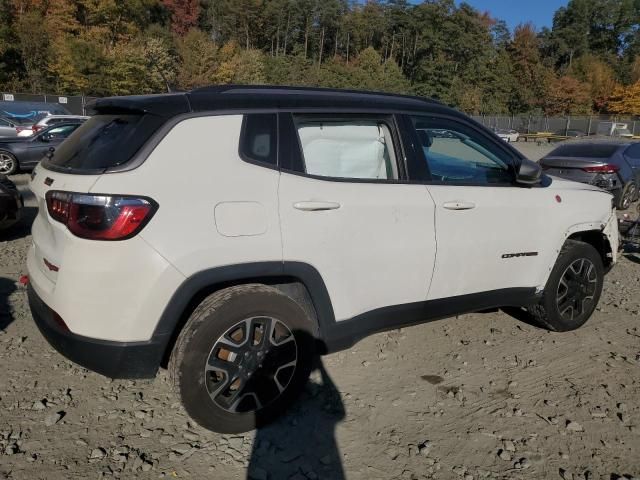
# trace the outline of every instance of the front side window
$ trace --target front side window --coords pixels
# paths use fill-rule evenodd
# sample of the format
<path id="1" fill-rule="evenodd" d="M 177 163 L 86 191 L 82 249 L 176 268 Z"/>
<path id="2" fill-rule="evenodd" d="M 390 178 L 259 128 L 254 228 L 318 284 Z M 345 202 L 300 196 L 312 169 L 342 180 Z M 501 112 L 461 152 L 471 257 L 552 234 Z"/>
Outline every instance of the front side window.
<path id="1" fill-rule="evenodd" d="M 473 129 L 457 122 L 433 117 L 413 117 L 412 121 L 417 137 L 419 148 L 418 154 L 426 162 L 431 175 L 431 180 L 437 183 L 483 185 L 511 183 L 513 179 L 510 166 L 511 160 L 508 154 Z"/>
<path id="2" fill-rule="evenodd" d="M 390 180 L 399 178 L 391 130 L 385 121 L 374 118 L 322 118 L 310 116 L 294 116 L 294 122 L 302 153 L 305 173 L 316 176 L 351 179 L 378 180 Z"/>

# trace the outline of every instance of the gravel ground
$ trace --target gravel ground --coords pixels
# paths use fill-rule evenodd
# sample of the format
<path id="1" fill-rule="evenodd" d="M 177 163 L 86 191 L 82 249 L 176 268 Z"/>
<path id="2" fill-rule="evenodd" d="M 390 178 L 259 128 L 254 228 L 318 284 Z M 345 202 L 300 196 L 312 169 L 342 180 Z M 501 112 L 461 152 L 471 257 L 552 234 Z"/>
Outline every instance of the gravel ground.
<path id="1" fill-rule="evenodd" d="M 113 381 L 75 366 L 51 349 L 32 323 L 24 288 L 15 283 L 24 272 L 25 254 L 30 241 L 29 225 L 36 209 L 30 208 L 21 226 L 0 237 L 0 383 L 0 479 L 168 478 L 263 479 L 480 479 L 621 479 L 640 474 L 640 255 L 627 253 L 607 277 L 599 309 L 585 326 L 576 332 L 554 334 L 500 312 L 467 315 L 370 337 L 349 350 L 325 357 L 293 411 L 271 426 L 247 435 L 220 435 L 203 430 L 188 420 L 163 370 L 154 381 Z M 15 178 L 25 185 L 26 174 Z"/>

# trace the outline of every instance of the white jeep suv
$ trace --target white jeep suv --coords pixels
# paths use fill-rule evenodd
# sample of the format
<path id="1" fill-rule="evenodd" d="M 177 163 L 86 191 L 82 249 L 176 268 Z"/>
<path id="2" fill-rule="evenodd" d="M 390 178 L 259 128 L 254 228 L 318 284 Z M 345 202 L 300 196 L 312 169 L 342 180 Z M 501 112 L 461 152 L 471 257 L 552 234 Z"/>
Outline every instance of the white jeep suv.
<path id="1" fill-rule="evenodd" d="M 268 422 L 291 402 L 306 380 L 315 355 L 347 348 L 369 334 L 468 312 L 504 306 L 527 308 L 540 323 L 553 330 L 572 330 L 583 324 L 592 314 L 601 294 L 604 272 L 617 261 L 617 225 L 610 194 L 595 187 L 552 178 L 486 128 L 438 102 L 406 96 L 304 88 L 231 86 L 204 88 L 185 93 L 100 99 L 94 104 L 95 114 L 35 168 L 30 185 L 40 204 L 28 258 L 30 306 L 36 323 L 51 345 L 76 363 L 111 377 L 153 377 L 161 365 L 168 367 L 187 412 L 204 427 L 221 432 L 240 432 Z"/>

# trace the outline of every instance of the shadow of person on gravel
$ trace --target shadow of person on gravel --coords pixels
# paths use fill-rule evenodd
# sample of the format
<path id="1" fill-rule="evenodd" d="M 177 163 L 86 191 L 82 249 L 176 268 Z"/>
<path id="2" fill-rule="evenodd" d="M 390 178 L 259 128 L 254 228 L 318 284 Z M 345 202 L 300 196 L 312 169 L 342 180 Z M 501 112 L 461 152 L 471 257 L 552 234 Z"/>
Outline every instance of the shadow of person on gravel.
<path id="1" fill-rule="evenodd" d="M 9 303 L 9 297 L 16 289 L 15 282 L 8 278 L 4 277 L 0 277 L 0 330 L 5 330 L 8 325 L 13 322 L 13 317 Z"/>
<path id="2" fill-rule="evenodd" d="M 289 413 L 281 417 L 273 423 L 257 430 L 247 473 L 247 479 L 256 480 L 260 479 L 313 478 L 337 480 L 345 479 L 340 453 L 335 436 L 335 426 L 345 418 L 345 409 L 339 392 L 323 366 L 322 361 L 318 358 L 316 367 L 321 383 L 316 383 L 313 379 L 316 375 L 308 382 L 305 391 Z"/>

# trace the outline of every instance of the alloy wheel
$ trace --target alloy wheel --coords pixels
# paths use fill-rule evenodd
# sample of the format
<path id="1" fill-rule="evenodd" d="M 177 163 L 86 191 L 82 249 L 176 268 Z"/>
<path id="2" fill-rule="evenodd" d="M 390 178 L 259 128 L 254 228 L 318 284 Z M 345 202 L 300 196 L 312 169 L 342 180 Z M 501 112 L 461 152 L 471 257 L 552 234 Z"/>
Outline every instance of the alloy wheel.
<path id="1" fill-rule="evenodd" d="M 563 319 L 571 321 L 578 317 L 593 306 L 594 299 L 598 284 L 597 273 L 595 265 L 588 258 L 579 258 L 569 265 L 562 275 L 557 290 L 556 301 L 559 313 Z"/>
<path id="2" fill-rule="evenodd" d="M 284 323 L 274 318 L 260 316 L 242 320 L 225 332 L 215 343 L 208 357 L 204 370 L 206 387 L 211 398 L 218 406 L 231 413 L 243 413 L 260 410 L 274 401 L 284 392 L 294 375 L 297 363 L 298 354 L 296 341 L 294 335 Z"/>
<path id="3" fill-rule="evenodd" d="M 623 195 L 622 204 L 623 209 L 627 209 L 631 204 L 634 200 L 636 196 L 637 186 L 633 183 L 631 183 L 625 191 Z"/>
<path id="4" fill-rule="evenodd" d="M 13 172 L 15 167 L 15 160 L 9 154 L 0 152 L 0 174 L 9 174 Z"/>

